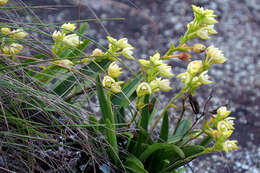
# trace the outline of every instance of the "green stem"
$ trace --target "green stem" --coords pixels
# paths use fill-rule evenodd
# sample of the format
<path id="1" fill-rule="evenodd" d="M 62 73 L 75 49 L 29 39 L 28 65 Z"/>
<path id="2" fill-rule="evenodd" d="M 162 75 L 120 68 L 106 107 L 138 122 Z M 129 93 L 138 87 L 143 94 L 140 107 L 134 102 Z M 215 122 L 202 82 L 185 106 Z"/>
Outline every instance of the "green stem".
<path id="1" fill-rule="evenodd" d="M 160 120 L 165 114 L 168 109 L 172 103 L 180 97 L 184 92 L 183 88 L 177 95 L 173 98 L 172 99 L 164 109 L 162 113 L 161 113 L 159 117 L 155 122 L 150 130 L 150 134 L 148 135 L 151 135 L 153 131 L 159 122 Z"/>

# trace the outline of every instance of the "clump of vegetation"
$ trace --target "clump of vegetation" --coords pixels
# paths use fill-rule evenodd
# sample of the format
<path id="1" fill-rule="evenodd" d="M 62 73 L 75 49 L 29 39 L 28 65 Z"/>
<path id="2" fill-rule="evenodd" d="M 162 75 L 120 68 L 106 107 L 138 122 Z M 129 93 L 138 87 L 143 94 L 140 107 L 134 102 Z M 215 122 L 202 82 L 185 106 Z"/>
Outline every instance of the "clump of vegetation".
<path id="1" fill-rule="evenodd" d="M 39 23 L 20 23 L 7 21 L 1 23 L 0 70 L 0 90 L 1 156 L 3 165 L 0 169 L 21 172 L 122 172 L 155 173 L 182 172 L 182 166 L 201 155 L 221 151 L 229 152 L 238 148 L 235 140 L 228 140 L 234 129 L 234 117 L 229 117 L 230 112 L 224 104 L 213 110 L 207 108 L 211 95 L 202 108 L 194 96 L 198 88 L 204 85 L 208 87 L 213 83 L 207 73 L 213 66 L 222 64 L 227 60 L 222 51 L 212 45 L 208 47 L 200 43 L 189 46 L 187 42 L 192 38 L 210 39 L 210 35 L 217 34 L 214 28 L 214 24 L 218 23 L 213 10 L 207 10 L 193 5 L 194 19 L 187 26 L 187 31 L 180 39 L 178 46 L 171 45 L 168 51 L 162 55 L 157 51 L 148 59 L 136 59 L 133 55 L 134 46 L 129 44 L 127 38 L 116 39 L 108 36 L 108 48 L 103 47 L 92 40 L 86 37 L 87 23 L 81 24 L 79 28 L 72 22 L 59 25 L 54 25 Z M 158 110 L 158 93 L 171 91 L 173 87 L 169 79 L 175 78 L 171 67 L 167 62 L 176 59 L 188 62 L 186 71 L 175 76 L 183 84 L 165 106 L 160 106 L 163 110 Z M 123 58 L 138 62 L 140 66 L 140 71 L 135 73 L 123 63 Z M 99 112 L 92 112 L 86 108 L 91 100 L 98 103 Z M 43 42 L 32 36 L 33 32 L 49 37 L 49 42 Z M 94 43 L 98 47 L 89 54 L 86 50 L 89 43 Z M 9 10 L 21 9 L 11 5 L 7 7 L 1 7 L 2 13 Z M 194 51 L 201 59 L 191 61 L 191 51 Z M 173 110 L 175 123 L 174 127 L 169 123 Z M 42 27 L 54 30 L 52 35 L 48 34 Z M 126 73 L 129 78 L 126 82 L 121 76 Z M 6 5 L 7 1 L 0 1 L 0 5 Z M 129 72 L 123 71 L 122 64 Z"/>

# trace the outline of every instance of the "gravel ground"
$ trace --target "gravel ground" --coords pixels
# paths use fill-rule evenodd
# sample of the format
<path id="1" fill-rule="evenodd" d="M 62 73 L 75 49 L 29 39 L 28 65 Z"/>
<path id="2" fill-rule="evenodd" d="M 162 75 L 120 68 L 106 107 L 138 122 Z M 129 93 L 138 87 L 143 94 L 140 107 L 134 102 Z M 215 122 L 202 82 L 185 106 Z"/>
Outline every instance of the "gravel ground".
<path id="1" fill-rule="evenodd" d="M 223 65 L 214 66 L 211 70 L 210 74 L 215 82 L 212 87 L 215 88 L 213 103 L 215 105 L 227 104 L 232 111 L 232 116 L 236 116 L 236 131 L 231 138 L 239 140 L 240 149 L 229 154 L 219 153 L 210 155 L 192 163 L 194 172 L 235 172 L 240 173 L 245 172 L 252 173 L 256 173 L 260 172 L 260 67 L 260 48 L 259 44 L 260 38 L 260 0 L 184 0 L 180 1 L 174 0 L 144 0 L 140 1 L 120 0 L 74 0 L 70 1 L 60 0 L 24 0 L 25 3 L 32 5 L 52 5 L 57 4 L 64 5 L 66 4 L 73 5 L 73 8 L 60 8 L 56 11 L 44 10 L 35 13 L 45 22 L 49 22 L 66 21 L 79 19 L 86 19 L 98 17 L 102 18 L 109 17 L 124 17 L 125 21 L 119 21 L 96 23 L 90 23 L 87 35 L 102 44 L 106 43 L 105 36 L 109 34 L 114 37 L 125 37 L 129 38 L 129 42 L 136 47 L 135 56 L 139 58 L 145 58 L 153 54 L 156 49 L 163 54 L 169 46 L 170 40 L 177 44 L 177 39 L 182 35 L 186 28 L 186 24 L 193 19 L 191 5 L 193 4 L 213 9 L 218 16 L 219 23 L 214 28 L 220 33 L 210 41 L 202 42 L 208 45 L 213 44 L 221 49 L 229 60 Z M 184 71 L 185 63 L 177 62 L 171 62 L 174 68 L 176 74 Z M 205 99 L 209 93 L 208 89 L 203 87 L 199 100 Z M 201 40 L 192 40 L 189 44 L 193 44 Z M 79 2 L 82 4 L 78 7 Z"/>

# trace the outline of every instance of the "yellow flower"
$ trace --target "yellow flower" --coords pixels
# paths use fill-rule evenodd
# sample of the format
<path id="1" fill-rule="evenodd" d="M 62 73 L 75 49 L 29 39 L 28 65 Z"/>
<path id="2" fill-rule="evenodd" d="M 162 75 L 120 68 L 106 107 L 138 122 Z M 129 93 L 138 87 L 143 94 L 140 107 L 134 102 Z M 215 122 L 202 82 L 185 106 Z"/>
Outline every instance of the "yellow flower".
<path id="1" fill-rule="evenodd" d="M 228 127 L 230 127 L 228 123 L 227 122 L 222 120 L 223 121 L 219 121 L 217 125 L 217 127 L 218 131 L 223 132 L 230 130 L 232 130 Z"/>
<path id="2" fill-rule="evenodd" d="M 190 73 L 186 72 L 180 74 L 176 77 L 179 78 L 180 78 L 181 82 L 185 83 L 186 84 L 191 80 L 191 76 Z"/>
<path id="3" fill-rule="evenodd" d="M 220 49 L 213 47 L 215 46 L 209 46 L 206 51 L 206 54 L 210 57 L 211 57 L 210 61 L 211 61 L 215 64 L 221 64 L 225 62 L 226 61 L 228 60 L 224 57 L 224 55 L 221 50 L 218 50 Z"/>
<path id="4" fill-rule="evenodd" d="M 204 85 L 209 84 L 213 83 L 214 82 L 209 80 L 210 78 L 207 74 L 208 71 L 205 71 L 203 72 L 199 75 L 199 80 L 201 84 L 206 84 Z"/>
<path id="5" fill-rule="evenodd" d="M 190 62 L 187 67 L 187 72 L 193 75 L 201 71 L 203 66 L 203 64 L 201 60 L 196 60 L 191 62 Z"/>
<path id="6" fill-rule="evenodd" d="M 105 53 L 101 52 L 103 51 L 101 50 L 97 48 L 92 51 L 92 56 L 101 56 Z"/>
<path id="7" fill-rule="evenodd" d="M 13 43 L 9 46 L 10 55 L 11 54 L 16 54 L 22 51 L 23 47 L 21 44 Z"/>
<path id="8" fill-rule="evenodd" d="M 204 28 L 201 28 L 196 32 L 197 36 L 201 38 L 202 39 L 206 39 L 204 40 L 210 39 L 208 29 L 206 27 L 202 27 Z"/>
<path id="9" fill-rule="evenodd" d="M 206 46 L 202 44 L 198 43 L 197 43 L 193 45 L 193 51 L 197 53 L 199 53 L 204 52 L 204 51 L 206 48 Z"/>
<path id="10" fill-rule="evenodd" d="M 61 39 L 62 37 L 62 33 L 59 31 L 55 30 L 52 35 L 53 40 Z"/>
<path id="11" fill-rule="evenodd" d="M 174 75 L 171 71 L 171 66 L 170 66 L 166 64 L 164 64 L 157 66 L 156 69 L 159 73 L 161 76 L 166 77 L 173 77 Z"/>
<path id="12" fill-rule="evenodd" d="M 224 122 L 226 123 L 228 128 L 232 130 L 234 130 L 234 121 L 235 117 L 229 117 L 227 118 L 226 118 L 222 121 L 226 121 Z"/>
<path id="13" fill-rule="evenodd" d="M 132 47 L 128 42 L 128 39 L 127 38 L 123 38 L 119 40 L 117 40 L 114 38 L 110 36 L 107 36 L 108 42 L 109 40 L 110 46 L 108 47 L 111 47 L 111 44 L 116 46 L 118 49 L 122 49 L 129 48 L 133 49 L 133 45 Z"/>
<path id="14" fill-rule="evenodd" d="M 0 5 L 2 5 L 2 6 L 6 4 L 8 1 L 9 0 L 0 0 Z"/>
<path id="15" fill-rule="evenodd" d="M 112 77 L 105 75 L 107 76 L 104 76 L 102 83 L 103 86 L 106 87 L 111 87 L 113 83 L 114 85 L 115 81 Z"/>
<path id="16" fill-rule="evenodd" d="M 122 55 L 123 56 L 128 59 L 136 59 L 132 56 L 133 52 L 132 50 L 135 48 L 131 47 L 127 47 L 123 49 L 121 53 Z"/>
<path id="17" fill-rule="evenodd" d="M 2 52 L 5 54 L 9 54 L 7 55 L 11 54 L 10 51 L 9 47 L 8 46 L 4 46 L 2 49 Z"/>
<path id="18" fill-rule="evenodd" d="M 62 60 L 58 60 L 53 62 L 55 64 L 60 65 L 66 68 L 72 68 L 70 67 L 74 65 L 73 64 L 70 60 L 66 59 Z"/>
<path id="19" fill-rule="evenodd" d="M 124 83 L 120 81 L 121 82 L 118 82 L 112 83 L 111 87 L 111 91 L 114 93 L 118 93 L 122 91 L 121 90 L 120 84 Z"/>
<path id="20" fill-rule="evenodd" d="M 11 32 L 10 28 L 1 28 L 1 32 L 4 34 L 9 35 Z"/>
<path id="21" fill-rule="evenodd" d="M 66 33 L 73 32 L 76 28 L 75 24 L 67 23 L 66 23 L 61 26 L 62 30 L 62 32 Z"/>
<path id="22" fill-rule="evenodd" d="M 150 86 L 153 92 L 156 92 L 160 90 L 163 91 L 168 91 L 172 89 L 170 86 L 170 81 L 167 79 L 160 80 L 162 79 L 160 78 L 155 78 L 157 79 L 150 82 Z"/>
<path id="23" fill-rule="evenodd" d="M 145 82 L 141 82 L 143 83 L 139 84 L 136 90 L 137 96 L 139 97 L 147 94 L 151 94 L 152 92 L 151 88 L 149 84 Z"/>
<path id="24" fill-rule="evenodd" d="M 150 61 L 144 60 L 145 59 L 142 59 L 138 60 L 142 67 L 147 68 L 150 66 Z"/>
<path id="25" fill-rule="evenodd" d="M 77 46 L 83 43 L 82 42 L 81 40 L 80 42 L 80 37 L 78 35 L 74 34 L 69 34 L 71 35 L 68 35 L 63 38 L 63 42 L 68 45 L 73 46 Z"/>
<path id="26" fill-rule="evenodd" d="M 227 153 L 233 150 L 238 149 L 238 147 L 236 143 L 237 143 L 237 140 L 228 140 L 224 142 L 223 145 L 223 150 Z"/>
<path id="27" fill-rule="evenodd" d="M 217 114 L 216 118 L 219 119 L 223 119 L 227 117 L 231 112 L 230 110 L 229 112 L 225 106 L 223 106 L 219 108 L 218 107 Z"/>
<path id="28" fill-rule="evenodd" d="M 23 29 L 16 29 L 17 30 L 13 30 L 11 33 L 11 37 L 12 36 L 16 38 L 21 38 L 21 39 L 26 37 L 28 35 L 27 31 L 26 33 Z"/>
<path id="29" fill-rule="evenodd" d="M 88 58 L 84 58 L 80 61 L 83 63 L 86 63 L 91 61 L 92 60 Z"/>
<path id="30" fill-rule="evenodd" d="M 215 15 L 213 10 L 206 10 L 208 9 L 204 10 L 202 7 L 198 7 L 194 5 L 192 7 L 196 17 L 197 15 L 204 20 L 201 21 L 205 24 L 209 25 L 218 23 L 219 22 L 215 19 L 213 19 L 217 16 Z"/>
<path id="31" fill-rule="evenodd" d="M 123 73 L 119 70 L 123 69 L 119 67 L 116 63 L 117 62 L 113 62 L 109 65 L 108 70 L 108 75 L 111 77 L 116 78 L 121 74 Z"/>
<path id="32" fill-rule="evenodd" d="M 153 65 L 158 66 L 163 64 L 160 59 L 160 55 L 157 51 L 157 54 L 156 52 L 154 56 L 150 56 L 150 61 Z"/>

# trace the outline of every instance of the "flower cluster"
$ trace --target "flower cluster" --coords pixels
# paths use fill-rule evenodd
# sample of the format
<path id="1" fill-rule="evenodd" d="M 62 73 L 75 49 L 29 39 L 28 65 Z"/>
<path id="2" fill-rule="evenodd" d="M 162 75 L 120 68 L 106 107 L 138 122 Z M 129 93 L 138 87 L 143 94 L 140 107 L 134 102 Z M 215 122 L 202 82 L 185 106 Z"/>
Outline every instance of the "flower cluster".
<path id="1" fill-rule="evenodd" d="M 226 107 L 222 106 L 217 111 L 217 115 L 213 115 L 211 119 L 207 122 L 204 125 L 204 130 L 206 134 L 212 137 L 215 141 L 215 142 L 214 146 L 207 149 L 209 151 L 218 151 L 223 150 L 226 152 L 228 152 L 238 148 L 237 144 L 236 146 L 237 141 L 235 140 L 227 140 L 231 135 L 233 133 L 234 127 L 234 122 L 235 117 L 228 117 L 231 112 L 232 111 L 228 111 Z"/>
<path id="2" fill-rule="evenodd" d="M 127 38 L 124 38 L 117 40 L 116 39 L 111 37 L 112 36 L 107 36 L 107 37 L 109 44 L 108 46 L 109 48 L 106 54 L 108 55 L 109 59 L 114 61 L 116 56 L 120 56 L 121 55 L 126 58 L 129 59 L 136 59 L 131 55 L 133 55 L 133 51 L 134 47 L 129 44 Z"/>
<path id="3" fill-rule="evenodd" d="M 169 79 L 162 79 L 160 76 L 168 78 L 173 77 L 174 75 L 171 71 L 171 66 L 168 65 L 162 62 L 161 58 L 159 53 L 158 52 L 151 56 L 149 62 L 148 60 L 140 59 L 139 62 L 143 70 L 146 74 L 147 75 L 146 80 L 148 82 L 144 82 L 139 85 L 136 90 L 137 94 L 139 97 L 144 95 L 146 94 L 150 94 L 153 92 L 164 91 L 168 91 L 172 89 L 170 86 L 170 82 Z"/>
<path id="4" fill-rule="evenodd" d="M 15 55 L 21 52 L 23 48 L 23 45 L 16 43 L 15 40 L 9 39 L 11 40 L 8 44 L 4 45 L 4 42 L 1 47 L 1 52 L 5 54 L 11 55 Z M 22 29 L 18 29 L 12 30 L 10 28 L 4 27 L 5 28 L 1 28 L 1 33 L 7 36 L 8 37 L 15 39 L 22 39 L 26 37 L 29 34 Z"/>
<path id="5" fill-rule="evenodd" d="M 75 33 L 71 34 L 67 34 L 73 32 L 76 28 L 75 24 L 66 23 L 61 26 L 61 32 L 56 30 L 53 32 L 52 37 L 55 43 L 53 48 L 52 49 L 53 53 L 56 54 L 61 50 L 69 46 L 74 47 L 76 47 L 83 43 L 80 41 L 80 37 L 76 34 Z"/>
<path id="6" fill-rule="evenodd" d="M 105 75 L 103 79 L 102 84 L 105 87 L 110 88 L 110 89 L 113 93 L 117 93 L 121 92 L 121 86 L 119 86 L 125 82 L 121 81 L 117 81 L 119 80 L 117 78 L 122 74 L 121 69 L 116 63 L 115 61 L 111 63 L 108 68 L 108 75 Z"/>

